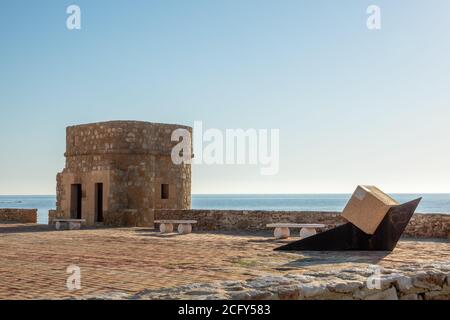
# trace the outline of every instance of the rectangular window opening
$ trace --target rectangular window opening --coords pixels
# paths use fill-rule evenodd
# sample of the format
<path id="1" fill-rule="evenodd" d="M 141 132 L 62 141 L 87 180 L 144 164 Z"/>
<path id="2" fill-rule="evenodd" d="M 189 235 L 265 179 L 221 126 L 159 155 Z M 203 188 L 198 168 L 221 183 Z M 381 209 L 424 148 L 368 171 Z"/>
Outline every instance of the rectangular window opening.
<path id="1" fill-rule="evenodd" d="M 161 199 L 169 199 L 169 184 L 162 184 L 161 187 Z"/>
<path id="2" fill-rule="evenodd" d="M 72 184 L 71 187 L 71 198 L 70 215 L 72 219 L 81 219 L 82 217 L 82 188 L 81 184 Z"/>
<path id="3" fill-rule="evenodd" d="M 95 186 L 95 204 L 96 218 L 96 222 L 103 222 L 103 183 L 96 183 Z"/>

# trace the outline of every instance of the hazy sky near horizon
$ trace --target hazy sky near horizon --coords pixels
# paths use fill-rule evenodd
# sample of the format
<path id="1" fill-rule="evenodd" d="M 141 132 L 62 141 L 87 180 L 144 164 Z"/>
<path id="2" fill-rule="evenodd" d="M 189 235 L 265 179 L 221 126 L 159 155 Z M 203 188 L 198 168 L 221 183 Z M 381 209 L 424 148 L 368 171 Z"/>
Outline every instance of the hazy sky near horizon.
<path id="1" fill-rule="evenodd" d="M 202 120 L 205 128 L 280 129 L 280 170 L 276 176 L 261 176 L 258 166 L 220 166 L 194 165 L 192 193 L 351 193 L 357 184 L 374 184 L 388 192 L 450 192 L 450 1 L 360 1 L 189 0 L 115 1 L 98 0 L 46 1 L 1 0 L 0 8 L 0 194 L 55 194 L 55 174 L 64 167 L 65 127 L 69 125 L 117 119 L 190 124 Z M 371 3 L 381 6 L 382 30 L 372 32 L 366 28 L 367 8 Z M 74 3 L 81 7 L 81 31 L 69 31 L 66 27 L 66 7 Z"/>

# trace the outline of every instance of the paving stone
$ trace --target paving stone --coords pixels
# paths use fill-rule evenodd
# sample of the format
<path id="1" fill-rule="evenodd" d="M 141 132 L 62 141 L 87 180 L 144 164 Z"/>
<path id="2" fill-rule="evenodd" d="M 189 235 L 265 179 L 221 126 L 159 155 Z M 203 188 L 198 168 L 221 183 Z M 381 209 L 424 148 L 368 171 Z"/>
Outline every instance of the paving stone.
<path id="1" fill-rule="evenodd" d="M 410 277 L 427 264 L 424 278 L 418 280 L 437 285 L 447 282 L 450 241 L 429 241 L 401 240 L 393 253 L 313 252 L 292 253 L 273 251 L 281 243 L 273 240 L 270 232 L 196 232 L 189 235 L 162 237 L 155 231 L 143 228 L 89 229 L 57 232 L 45 226 L 13 224 L 0 224 L 0 299 L 84 299 L 88 298 L 117 299 L 182 299 L 231 298 L 258 299 L 297 298 L 304 299 L 325 298 L 340 299 L 355 298 L 362 299 L 375 293 L 362 288 L 356 289 L 358 283 L 364 284 L 370 265 L 376 265 L 387 270 L 386 278 L 401 271 L 404 277 Z M 67 268 L 71 265 L 78 265 L 81 271 L 81 290 L 69 291 L 65 285 L 68 277 Z M 429 298 L 444 298 L 449 293 L 440 286 L 440 295 L 428 294 Z M 418 292 L 407 292 L 422 295 L 431 288 L 416 288 Z M 392 284 L 401 288 L 413 289 L 407 284 L 400 287 L 397 277 Z M 336 281 L 335 292 L 331 292 L 326 286 Z M 354 293 L 345 293 L 354 289 Z"/>

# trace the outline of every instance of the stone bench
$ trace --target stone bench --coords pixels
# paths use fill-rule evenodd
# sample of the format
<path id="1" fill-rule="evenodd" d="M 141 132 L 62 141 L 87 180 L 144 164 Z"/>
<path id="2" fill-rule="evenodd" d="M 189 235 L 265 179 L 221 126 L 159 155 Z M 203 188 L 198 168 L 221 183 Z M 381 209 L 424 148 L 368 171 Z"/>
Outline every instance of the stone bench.
<path id="1" fill-rule="evenodd" d="M 56 230 L 66 229 L 71 230 L 78 230 L 81 228 L 81 224 L 86 222 L 86 220 L 82 219 L 66 219 L 54 218 L 53 221 Z"/>
<path id="2" fill-rule="evenodd" d="M 160 224 L 160 228 L 159 228 L 161 233 L 172 233 L 173 231 L 173 226 L 174 224 L 178 224 L 178 233 L 181 234 L 188 234 L 192 232 L 192 224 L 196 224 L 198 222 L 195 220 L 156 220 L 155 223 Z"/>
<path id="3" fill-rule="evenodd" d="M 316 228 L 323 228 L 327 227 L 323 224 L 308 224 L 286 223 L 274 223 L 272 224 L 267 224 L 267 228 L 275 228 L 274 233 L 274 237 L 277 239 L 286 239 L 290 237 L 290 228 L 300 228 L 300 237 L 305 238 L 316 234 Z"/>

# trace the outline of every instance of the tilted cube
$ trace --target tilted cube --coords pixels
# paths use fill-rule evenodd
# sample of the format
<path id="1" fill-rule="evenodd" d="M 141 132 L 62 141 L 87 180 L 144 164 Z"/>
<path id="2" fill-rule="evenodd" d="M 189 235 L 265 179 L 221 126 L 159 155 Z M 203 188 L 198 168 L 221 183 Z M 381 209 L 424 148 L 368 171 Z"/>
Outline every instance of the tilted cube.
<path id="1" fill-rule="evenodd" d="M 399 203 L 388 195 L 384 193 L 375 186 L 358 186 L 345 208 L 341 216 L 364 232 L 371 235 L 374 234 L 380 224 L 391 207 L 399 205 Z"/>

